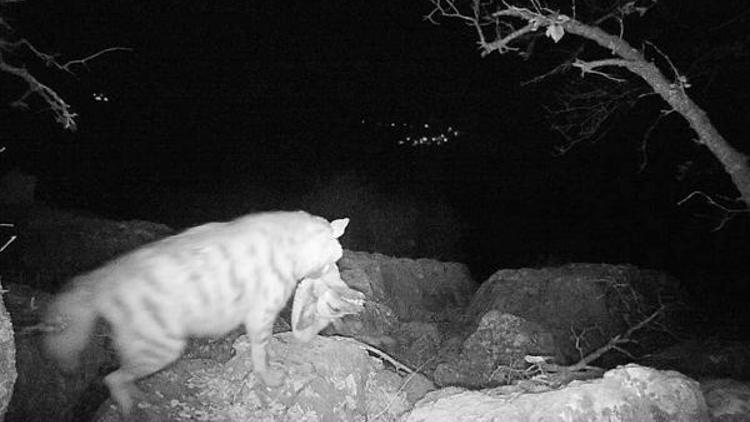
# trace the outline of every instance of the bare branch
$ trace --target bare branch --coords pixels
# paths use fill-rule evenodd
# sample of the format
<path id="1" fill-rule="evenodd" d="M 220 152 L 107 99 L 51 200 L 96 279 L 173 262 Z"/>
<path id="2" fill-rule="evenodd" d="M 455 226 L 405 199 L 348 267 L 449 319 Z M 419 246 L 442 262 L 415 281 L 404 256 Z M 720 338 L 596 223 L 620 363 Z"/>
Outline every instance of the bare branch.
<path id="1" fill-rule="evenodd" d="M 444 17 L 461 19 L 475 28 L 477 34 L 482 56 L 485 56 L 496 50 L 501 54 L 511 51 L 518 51 L 518 48 L 509 46 L 510 43 L 531 33 L 535 32 L 540 28 L 555 23 L 559 23 L 568 18 L 563 15 L 548 17 L 544 14 L 552 12 L 542 7 L 539 3 L 533 0 L 531 2 L 537 12 L 524 8 L 520 8 L 506 4 L 507 9 L 490 14 L 483 18 L 483 12 L 480 0 L 472 0 L 472 14 L 463 13 L 458 9 L 453 0 L 430 0 L 435 7 L 425 18 L 432 22 L 436 22 L 434 18 L 438 14 Z M 518 28 L 499 21 L 503 17 L 510 17 L 528 21 L 525 26 Z M 490 24 L 495 25 L 496 37 L 494 41 L 487 41 L 482 27 Z"/>
<path id="2" fill-rule="evenodd" d="M 621 345 L 631 343 L 633 334 L 637 331 L 653 323 L 658 317 L 663 316 L 665 309 L 665 305 L 662 305 L 648 316 L 636 324 L 631 327 L 623 333 L 612 337 L 607 343 L 586 356 L 578 362 L 572 365 L 564 366 L 552 364 L 548 364 L 545 369 L 550 372 L 575 372 L 592 368 L 590 364 L 600 358 L 606 353 L 612 350 L 616 350 L 622 352 L 632 358 L 632 354 L 623 350 Z"/>
<path id="3" fill-rule="evenodd" d="M 559 65 L 555 67 L 551 70 L 543 74 L 534 77 L 534 78 L 521 82 L 521 86 L 524 86 L 537 83 L 549 77 L 563 73 L 568 70 L 572 66 L 572 62 L 567 62 Z"/>
<path id="4" fill-rule="evenodd" d="M 42 82 L 23 66 L 17 66 L 6 61 L 3 53 L 10 54 L 18 54 L 20 49 L 25 48 L 35 57 L 43 62 L 46 66 L 74 75 L 73 67 L 77 65 L 87 67 L 88 62 L 106 54 L 118 51 L 132 51 L 132 49 L 123 47 L 113 47 L 102 50 L 80 59 L 75 59 L 61 64 L 54 55 L 48 54 L 36 48 L 31 42 L 24 38 L 13 41 L 0 38 L 0 71 L 20 78 L 27 84 L 28 88 L 20 97 L 11 103 L 12 107 L 28 108 L 27 99 L 36 94 L 47 104 L 55 116 L 55 120 L 65 128 L 74 131 L 76 127 L 76 113 L 72 112 L 71 108 L 56 91 L 46 84 Z M 8 30 L 13 30 L 6 22 L 0 20 L 1 24 Z M 8 3 L 10 0 L 0 0 L 0 3 Z"/>
<path id="5" fill-rule="evenodd" d="M 433 19 L 436 14 L 439 14 L 444 17 L 455 18 L 466 21 L 473 25 L 475 20 L 475 18 L 462 14 L 451 0 L 429 0 L 436 7 L 424 18 L 435 24 L 440 24 Z"/>
<path id="6" fill-rule="evenodd" d="M 562 155 L 579 143 L 585 140 L 590 140 L 595 143 L 608 133 L 605 123 L 618 113 L 630 108 L 641 98 L 642 86 L 631 83 L 626 84 L 594 82 L 589 79 L 577 79 L 567 81 L 557 88 L 555 95 L 556 106 L 545 106 L 551 127 L 560 134 L 565 141 L 565 144 L 556 146 L 556 155 Z"/>
<path id="7" fill-rule="evenodd" d="M 645 169 L 648 163 L 648 157 L 647 152 L 648 142 L 653 132 L 663 118 L 673 113 L 675 111 L 672 109 L 665 109 L 660 112 L 659 116 L 649 127 L 646 131 L 641 141 L 640 151 L 642 159 L 639 168 L 638 173 L 642 173 Z"/>
<path id="8" fill-rule="evenodd" d="M 1 28 L 7 31 L 11 31 L 12 29 L 12 28 L 0 15 L 0 28 Z"/>
<path id="9" fill-rule="evenodd" d="M 650 89 L 686 120 L 701 142 L 721 164 L 737 189 L 746 207 L 750 209 L 750 165 L 747 157 L 724 139 L 702 109 L 687 94 L 686 89 L 690 86 L 687 79 L 663 52 L 653 45 L 649 44 L 666 62 L 670 68 L 670 77 L 665 76 L 659 66 L 644 57 L 643 53 L 629 44 L 623 37 L 623 18 L 635 14 L 642 16 L 655 6 L 658 0 L 633 0 L 623 4 L 616 0 L 602 2 L 606 5 L 602 7 L 592 0 L 584 0 L 596 12 L 603 11 L 604 15 L 590 25 L 542 6 L 540 0 L 528 0 L 529 8 L 515 6 L 503 0 L 497 0 L 486 5 L 479 0 L 472 0 L 472 13 L 462 12 L 453 0 L 431 0 L 437 8 L 429 15 L 430 19 L 437 14 L 460 19 L 472 25 L 477 32 L 481 55 L 485 56 L 496 50 L 500 55 L 512 51 L 528 58 L 530 50 L 525 51 L 515 45 L 527 42 L 526 48 L 531 48 L 532 40 L 545 35 L 557 42 L 566 34 L 593 42 L 609 54 L 608 58 L 589 61 L 577 59 L 570 66 L 579 68 L 583 74 L 592 73 L 600 76 L 607 81 L 621 84 L 627 80 L 600 69 L 604 67 L 621 67 L 643 80 Z M 595 131 L 611 116 L 607 113 L 635 103 L 628 95 L 618 97 L 627 102 L 613 107 L 611 100 L 606 100 L 610 107 L 587 105 L 590 114 L 572 107 L 567 110 L 574 116 L 583 117 L 584 121 L 568 122 L 569 127 L 555 128 L 565 135 L 568 129 L 580 128 L 579 135 L 592 137 L 598 132 L 600 139 L 603 133 Z M 619 26 L 619 36 L 609 33 L 598 25 L 607 19 L 615 19 Z M 558 152 L 562 152 L 583 139 L 579 136 L 571 137 L 567 135 L 568 145 Z M 563 65 L 531 81 L 537 81 L 567 68 Z M 486 25 L 494 25 L 495 33 L 493 39 L 487 39 L 485 30 Z M 489 11 L 489 5 L 498 4 L 499 10 Z M 574 4 L 577 16 L 579 6 Z M 544 33 L 537 30 L 547 28 Z M 628 91 L 620 89 L 612 92 Z"/>
<path id="10" fill-rule="evenodd" d="M 744 19 L 747 19 L 750 14 L 750 7 L 743 11 L 736 14 L 728 20 L 720 24 L 708 29 L 709 32 L 715 32 L 723 29 L 735 23 L 740 22 Z"/>
<path id="11" fill-rule="evenodd" d="M 715 232 L 723 229 L 726 224 L 739 214 L 750 213 L 750 209 L 746 208 L 741 209 L 739 208 L 729 208 L 719 203 L 707 194 L 701 191 L 694 191 L 678 202 L 677 205 L 682 205 L 695 196 L 699 196 L 705 199 L 708 203 L 721 211 L 723 216 L 718 225 L 710 231 Z M 740 200 L 733 200 L 733 202 L 737 202 Z"/>
<path id="12" fill-rule="evenodd" d="M 25 108 L 27 105 L 25 101 L 30 95 L 35 94 L 40 96 L 49 106 L 55 116 L 55 120 L 65 128 L 74 131 L 76 127 L 75 119 L 78 115 L 71 111 L 70 107 L 53 89 L 42 83 L 24 68 L 22 68 L 10 65 L 4 61 L 2 54 L 0 54 L 0 71 L 13 75 L 25 81 L 28 86 L 28 90 L 17 100 L 12 103 L 12 106 Z"/>
<path id="13" fill-rule="evenodd" d="M 1 246 L 0 247 L 0 253 L 4 251 L 7 247 L 17 239 L 17 235 L 13 235 Z"/>
<path id="14" fill-rule="evenodd" d="M 685 88 L 691 87 L 687 80 L 686 76 L 678 71 L 676 67 L 669 57 L 660 49 L 655 45 L 649 41 L 645 41 L 645 43 L 655 50 L 668 64 L 672 70 L 674 83 L 684 92 Z"/>
<path id="15" fill-rule="evenodd" d="M 530 23 L 525 26 L 516 30 L 504 37 L 488 43 L 483 40 L 480 41 L 480 45 L 482 49 L 482 56 L 485 56 L 489 54 L 493 51 L 498 51 L 499 54 L 503 54 L 509 51 L 518 51 L 518 48 L 509 47 L 508 44 L 520 37 L 532 32 L 535 32 L 538 27 L 534 23 Z"/>
<path id="16" fill-rule="evenodd" d="M 621 5 L 620 2 L 616 2 L 614 7 L 610 8 L 610 11 L 606 12 L 592 22 L 591 25 L 598 26 L 610 19 L 614 19 L 617 20 L 621 27 L 624 18 L 632 14 L 636 13 L 642 18 L 647 12 L 657 4 L 657 0 L 649 0 L 648 4 L 643 5 L 643 0 L 638 7 L 635 0 Z M 622 39 L 622 28 L 620 33 Z"/>
<path id="17" fill-rule="evenodd" d="M 62 64 L 58 62 L 54 55 L 47 54 L 39 50 L 30 42 L 27 39 L 23 38 L 14 42 L 10 42 L 0 39 L 0 49 L 7 51 L 17 52 L 17 48 L 25 47 L 31 51 L 33 55 L 42 60 L 46 66 L 55 68 L 68 73 L 74 74 L 71 68 L 75 65 L 87 66 L 87 62 L 105 54 L 117 51 L 133 51 L 133 48 L 119 47 L 113 47 L 102 50 L 80 59 L 75 59 Z"/>
<path id="18" fill-rule="evenodd" d="M 625 79 L 614 77 L 604 72 L 599 71 L 594 69 L 600 67 L 615 66 L 628 67 L 628 62 L 621 59 L 605 59 L 588 62 L 576 59 L 572 66 L 581 69 L 581 77 L 585 76 L 586 73 L 590 73 L 602 76 L 616 82 L 625 82 Z"/>
<path id="19" fill-rule="evenodd" d="M 59 68 L 73 74 L 70 68 L 74 65 L 79 64 L 87 68 L 87 62 L 92 60 L 102 55 L 113 52 L 118 51 L 125 51 L 132 52 L 133 50 L 132 48 L 122 47 L 113 47 L 104 49 L 81 59 L 77 59 L 69 61 Z"/>

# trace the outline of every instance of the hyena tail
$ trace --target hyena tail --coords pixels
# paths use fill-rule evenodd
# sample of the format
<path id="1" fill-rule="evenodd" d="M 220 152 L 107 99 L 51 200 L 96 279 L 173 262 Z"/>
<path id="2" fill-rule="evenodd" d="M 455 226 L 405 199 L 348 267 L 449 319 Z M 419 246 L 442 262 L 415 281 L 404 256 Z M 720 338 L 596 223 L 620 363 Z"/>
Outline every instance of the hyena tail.
<path id="1" fill-rule="evenodd" d="M 46 355 L 54 359 L 62 370 L 71 372 L 78 368 L 81 354 L 86 347 L 95 325 L 98 315 L 93 299 L 94 293 L 91 285 L 94 280 L 78 280 L 70 288 L 56 296 L 45 312 L 44 322 L 48 325 L 50 330 L 44 335 L 43 346 Z"/>

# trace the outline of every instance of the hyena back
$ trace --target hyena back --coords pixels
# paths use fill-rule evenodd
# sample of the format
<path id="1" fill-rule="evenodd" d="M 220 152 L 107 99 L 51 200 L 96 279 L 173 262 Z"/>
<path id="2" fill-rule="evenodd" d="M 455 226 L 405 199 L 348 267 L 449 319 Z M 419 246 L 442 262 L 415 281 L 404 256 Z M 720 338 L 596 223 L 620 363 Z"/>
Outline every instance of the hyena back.
<path id="1" fill-rule="evenodd" d="M 121 367 L 104 378 L 111 395 L 124 414 L 129 414 L 133 404 L 132 394 L 138 394 L 134 381 L 160 370 L 180 357 L 189 337 L 221 336 L 243 323 L 252 343 L 251 353 L 254 369 L 266 385 L 277 386 L 283 379 L 283 372 L 269 368 L 265 347 L 271 335 L 274 321 L 301 279 L 319 276 L 331 270 L 343 252 L 338 240 L 348 223 L 348 218 L 329 222 L 323 218 L 300 212 L 272 212 L 250 215 L 229 222 L 206 224 L 147 245 L 116 259 L 96 270 L 73 279 L 62 293 L 55 298 L 45 315 L 45 322 L 62 328 L 45 335 L 44 348 L 64 369 L 71 370 L 78 366 L 79 356 L 85 347 L 97 318 L 101 317 L 110 325 L 114 347 L 119 357 Z"/>

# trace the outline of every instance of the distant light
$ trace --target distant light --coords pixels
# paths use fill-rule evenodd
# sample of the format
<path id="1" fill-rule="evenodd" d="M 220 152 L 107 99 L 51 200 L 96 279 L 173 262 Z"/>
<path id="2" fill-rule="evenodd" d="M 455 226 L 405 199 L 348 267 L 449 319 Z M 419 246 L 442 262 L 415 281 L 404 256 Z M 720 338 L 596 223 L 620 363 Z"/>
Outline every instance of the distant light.
<path id="1" fill-rule="evenodd" d="M 95 101 L 106 102 L 110 101 L 109 100 L 107 96 L 103 93 L 92 93 L 92 96 Z"/>

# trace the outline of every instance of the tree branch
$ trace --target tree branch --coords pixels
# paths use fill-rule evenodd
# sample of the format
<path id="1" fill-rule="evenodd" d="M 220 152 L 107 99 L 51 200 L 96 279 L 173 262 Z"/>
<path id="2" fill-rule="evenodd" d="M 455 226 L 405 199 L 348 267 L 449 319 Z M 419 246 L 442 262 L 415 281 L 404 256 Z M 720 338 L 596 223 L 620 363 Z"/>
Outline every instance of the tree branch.
<path id="1" fill-rule="evenodd" d="M 606 59 L 587 62 L 577 59 L 572 64 L 572 66 L 581 69 L 581 76 L 584 77 L 588 73 L 599 75 L 616 82 L 625 82 L 626 80 L 622 78 L 618 78 L 601 71 L 595 70 L 596 68 L 610 66 L 628 67 L 628 63 L 624 60 L 618 59 Z"/>
<path id="2" fill-rule="evenodd" d="M 729 208 L 719 203 L 710 196 L 701 191 L 694 191 L 678 202 L 677 205 L 682 205 L 695 196 L 699 196 L 705 199 L 710 204 L 722 212 L 723 216 L 717 225 L 710 231 L 715 232 L 723 229 L 726 224 L 739 214 L 750 213 L 750 209 L 746 208 Z"/>
<path id="3" fill-rule="evenodd" d="M 78 115 L 71 111 L 70 107 L 53 89 L 42 83 L 24 68 L 9 65 L 4 59 L 2 54 L 0 54 L 0 71 L 4 72 L 17 77 L 26 82 L 28 89 L 20 98 L 11 103 L 11 106 L 25 108 L 29 106 L 26 103 L 26 98 L 33 94 L 39 95 L 49 106 L 55 116 L 55 120 L 59 123 L 66 129 L 76 131 L 76 124 L 75 119 Z"/>
<path id="4" fill-rule="evenodd" d="M 24 47 L 30 51 L 34 57 L 38 58 L 47 66 L 73 75 L 73 66 L 78 65 L 86 67 L 88 62 L 104 54 L 119 51 L 132 51 L 132 49 L 123 47 L 113 47 L 102 50 L 80 59 L 74 59 L 62 64 L 54 56 L 41 51 L 25 38 L 13 42 L 0 38 L 0 71 L 20 78 L 27 84 L 28 89 L 21 97 L 11 103 L 13 107 L 27 108 L 26 99 L 33 95 L 37 95 L 48 104 L 54 115 L 56 121 L 66 129 L 73 131 L 77 128 L 76 121 L 77 113 L 72 112 L 71 108 L 56 91 L 38 79 L 24 67 L 15 66 L 6 61 L 3 52 L 17 54 L 19 49 Z"/>
<path id="5" fill-rule="evenodd" d="M 623 79 L 595 69 L 607 66 L 623 67 L 640 78 L 674 110 L 682 116 L 698 136 L 700 144 L 705 145 L 721 164 L 730 178 L 746 208 L 750 208 L 750 158 L 727 142 L 708 118 L 707 113 L 691 100 L 686 91 L 690 86 L 685 76 L 679 72 L 669 58 L 652 44 L 648 44 L 665 59 L 670 68 L 671 78 L 667 77 L 656 64 L 646 59 L 642 52 L 632 47 L 622 36 L 622 23 L 619 36 L 611 34 L 598 27 L 597 23 L 613 18 L 621 23 L 623 17 L 636 13 L 642 16 L 656 4 L 656 0 L 644 0 L 645 6 L 636 0 L 618 6 L 590 25 L 541 6 L 537 0 L 528 0 L 531 8 L 517 7 L 504 1 L 498 2 L 499 10 L 489 13 L 483 18 L 479 12 L 479 0 L 473 2 L 473 16 L 461 12 L 452 0 L 430 0 L 437 6 L 430 15 L 431 20 L 438 13 L 470 22 L 479 33 L 479 42 L 483 57 L 495 50 L 502 54 L 520 49 L 509 45 L 522 39 L 542 28 L 546 28 L 545 35 L 557 42 L 567 33 L 593 42 L 616 57 L 590 61 L 576 60 L 572 66 L 581 69 L 583 75 L 593 73 L 621 84 Z M 494 24 L 497 32 L 494 40 L 486 40 L 480 24 L 483 19 Z M 607 119 L 600 116 L 591 121 L 600 123 Z M 596 112 L 601 112 L 602 108 L 593 108 Z M 525 21 L 521 24 L 515 21 Z"/>

